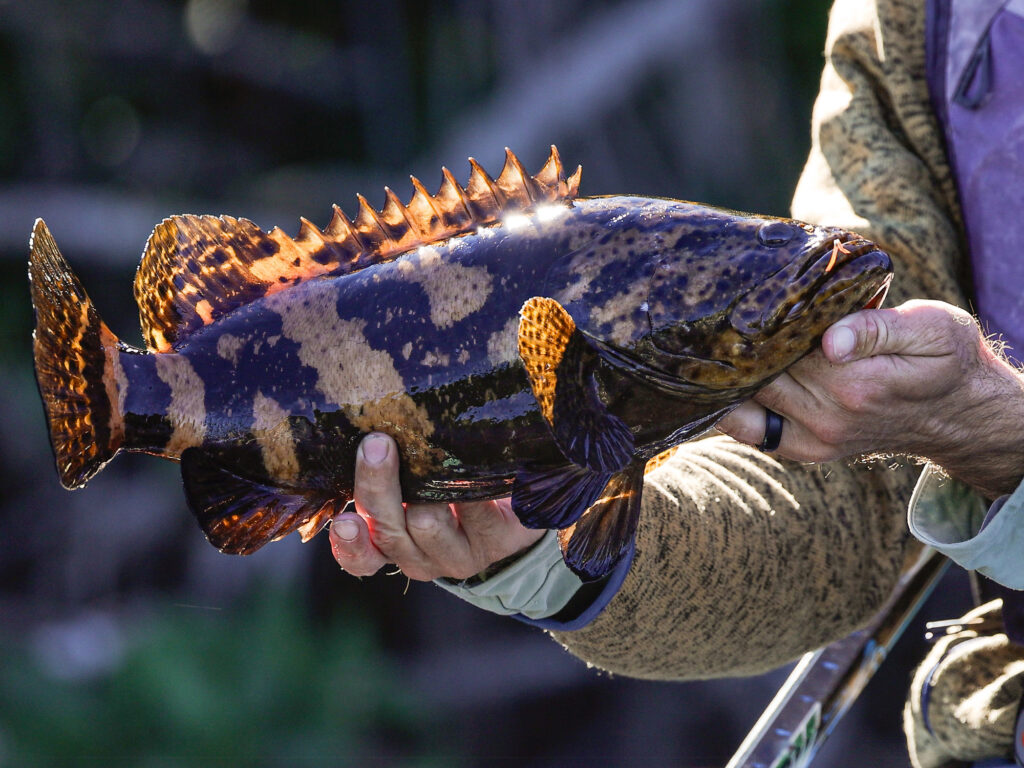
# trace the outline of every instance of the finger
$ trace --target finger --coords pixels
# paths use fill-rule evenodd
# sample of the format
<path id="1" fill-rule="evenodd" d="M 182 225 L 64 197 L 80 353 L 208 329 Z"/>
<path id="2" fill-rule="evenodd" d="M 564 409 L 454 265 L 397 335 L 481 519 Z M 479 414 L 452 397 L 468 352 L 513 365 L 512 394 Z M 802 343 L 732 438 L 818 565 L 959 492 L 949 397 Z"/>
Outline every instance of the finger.
<path id="1" fill-rule="evenodd" d="M 844 446 L 839 446 L 823 441 L 817 434 L 802 423 L 784 417 L 778 449 L 770 452 L 772 456 L 803 462 L 813 462 L 817 463 L 833 461 L 849 454 Z"/>
<path id="2" fill-rule="evenodd" d="M 766 420 L 765 413 L 765 408 L 751 400 L 742 403 L 719 421 L 716 425 L 716 429 L 740 442 L 754 446 L 759 445 L 764 438 Z"/>
<path id="3" fill-rule="evenodd" d="M 874 366 L 876 358 L 848 364 L 833 365 L 818 351 L 805 357 L 770 384 L 755 394 L 753 401 L 782 415 L 785 419 L 782 441 L 775 453 L 786 458 L 801 461 L 829 461 L 871 449 L 870 437 L 864 427 L 874 422 L 863 417 L 858 409 L 875 398 L 876 387 L 865 369 Z M 877 360 L 899 359 L 886 357 Z"/>
<path id="4" fill-rule="evenodd" d="M 406 526 L 410 536 L 423 556 L 423 569 L 410 575 L 414 578 L 436 578 L 442 576 L 465 579 L 479 572 L 487 563 L 479 563 L 450 505 L 446 504 L 419 504 L 407 506 Z"/>
<path id="5" fill-rule="evenodd" d="M 373 433 L 364 438 L 357 451 L 354 488 L 354 500 L 357 512 L 366 520 L 373 545 L 390 561 L 395 563 L 410 576 L 426 566 L 425 557 L 412 540 L 406 528 L 406 511 L 402 501 L 402 496 L 398 473 L 398 450 L 394 442 L 389 436 L 379 433 Z"/>
<path id="6" fill-rule="evenodd" d="M 544 529 L 530 529 L 523 526 L 512 511 L 510 497 L 493 501 L 469 502 L 455 505 L 455 509 L 461 529 L 478 562 L 486 565 L 522 551 L 531 546 L 545 534 Z"/>
<path id="7" fill-rule="evenodd" d="M 782 432 L 778 448 L 771 451 L 771 455 L 799 461 L 825 461 L 837 458 L 834 448 L 825 444 L 801 424 L 783 417 Z M 767 423 L 766 409 L 758 403 L 752 400 L 744 403 L 720 421 L 716 428 L 740 442 L 758 448 L 764 442 Z"/>
<path id="8" fill-rule="evenodd" d="M 525 529 L 512 512 L 509 498 L 498 501 L 465 502 L 451 505 L 408 505 L 407 510 L 407 527 L 413 540 L 429 561 L 433 577 L 444 576 L 463 579 L 473 576 L 491 564 L 526 549 L 543 536 L 544 530 Z"/>
<path id="9" fill-rule="evenodd" d="M 333 519 L 329 531 L 329 539 L 333 555 L 340 566 L 351 575 L 359 577 L 372 575 L 378 571 L 387 561 L 383 554 L 375 548 L 370 540 L 369 531 L 364 520 L 357 513 L 347 512 L 338 515 Z"/>
<path id="10" fill-rule="evenodd" d="M 793 460 L 818 462 L 831 461 L 871 447 L 863 439 L 860 425 L 852 425 L 843 406 L 833 400 L 831 388 L 823 384 L 823 378 L 836 376 L 840 368 L 831 366 L 819 352 L 803 359 L 719 422 L 717 428 L 741 442 L 758 448 L 765 440 L 767 425 L 766 408 L 784 417 L 779 447 L 772 451 L 772 455 Z"/>
<path id="11" fill-rule="evenodd" d="M 820 383 L 824 376 L 831 376 L 830 366 L 819 352 L 814 352 L 799 361 L 755 394 L 752 400 L 763 407 L 773 410 L 787 418 L 801 419 L 805 417 L 809 417 L 821 410 L 823 398 L 827 396 L 827 390 L 823 390 Z"/>

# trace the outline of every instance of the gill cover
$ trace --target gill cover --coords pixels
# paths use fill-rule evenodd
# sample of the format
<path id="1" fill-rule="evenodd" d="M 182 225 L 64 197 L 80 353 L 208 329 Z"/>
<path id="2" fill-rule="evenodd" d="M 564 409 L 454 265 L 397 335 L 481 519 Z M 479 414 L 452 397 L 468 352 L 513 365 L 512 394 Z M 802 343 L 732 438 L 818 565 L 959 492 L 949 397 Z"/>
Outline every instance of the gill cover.
<path id="1" fill-rule="evenodd" d="M 683 232 L 673 251 L 656 259 L 650 282 L 647 303 L 655 347 L 670 354 L 709 357 L 704 341 L 715 336 L 728 325 L 737 321 L 755 332 L 761 322 L 761 314 L 735 318 L 731 310 L 745 296 L 761 297 L 749 303 L 754 312 L 771 303 L 771 295 L 765 286 L 772 277 L 782 272 L 820 245 L 821 238 L 814 235 L 814 228 L 788 220 L 759 217 L 705 208 Z"/>

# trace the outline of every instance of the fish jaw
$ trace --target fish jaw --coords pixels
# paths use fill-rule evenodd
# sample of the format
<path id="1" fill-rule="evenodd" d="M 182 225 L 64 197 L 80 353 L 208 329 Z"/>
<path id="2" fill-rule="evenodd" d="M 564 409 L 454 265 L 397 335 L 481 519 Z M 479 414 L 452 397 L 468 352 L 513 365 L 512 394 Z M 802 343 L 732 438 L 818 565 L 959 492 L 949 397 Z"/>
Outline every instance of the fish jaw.
<path id="1" fill-rule="evenodd" d="M 740 334 L 752 338 L 775 333 L 785 325 L 804 321 L 804 315 L 812 304 L 831 304 L 829 313 L 836 318 L 872 303 L 880 304 L 892 278 L 891 258 L 869 241 L 844 230 L 825 230 L 808 249 L 807 257 L 801 261 L 796 261 L 775 275 L 755 292 L 750 292 L 739 300 L 730 314 L 730 322 Z"/>

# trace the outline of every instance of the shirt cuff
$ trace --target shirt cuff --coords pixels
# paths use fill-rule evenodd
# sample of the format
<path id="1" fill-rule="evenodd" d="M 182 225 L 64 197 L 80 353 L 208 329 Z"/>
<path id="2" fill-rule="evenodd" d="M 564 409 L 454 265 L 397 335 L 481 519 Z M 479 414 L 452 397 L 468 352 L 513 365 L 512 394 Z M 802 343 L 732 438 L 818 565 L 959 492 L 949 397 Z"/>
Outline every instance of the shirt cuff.
<path id="1" fill-rule="evenodd" d="M 564 563 L 557 539 L 557 531 L 549 530 L 527 553 L 500 571 L 475 584 L 444 579 L 434 580 L 437 585 L 475 606 L 496 614 L 507 615 L 520 614 L 527 619 L 542 619 L 555 615 L 565 607 L 584 583 Z"/>
<path id="2" fill-rule="evenodd" d="M 630 569 L 635 551 L 635 541 L 631 542 L 627 551 L 609 574 L 600 580 L 586 584 L 565 565 L 557 538 L 557 531 L 549 530 L 532 549 L 511 564 L 480 582 L 445 579 L 435 580 L 435 584 L 475 606 L 500 615 L 508 615 L 527 624 L 547 630 L 566 631 L 581 629 L 597 617 L 620 589 Z"/>
<path id="3" fill-rule="evenodd" d="M 920 477 L 911 499 L 908 515 L 909 530 L 915 537 L 946 555 L 963 568 L 976 571 L 999 583 L 1016 590 L 1024 589 L 1024 496 L 1024 482 L 1011 495 L 997 500 L 991 509 L 980 495 L 964 484 L 949 477 L 932 465 L 928 465 Z"/>

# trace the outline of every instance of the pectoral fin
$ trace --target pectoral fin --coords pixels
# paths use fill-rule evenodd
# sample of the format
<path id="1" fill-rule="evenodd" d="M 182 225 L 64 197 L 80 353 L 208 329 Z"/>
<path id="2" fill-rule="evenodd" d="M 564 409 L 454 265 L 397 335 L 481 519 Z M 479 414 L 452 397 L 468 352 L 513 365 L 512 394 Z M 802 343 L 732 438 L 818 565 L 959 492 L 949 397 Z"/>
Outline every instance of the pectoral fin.
<path id="1" fill-rule="evenodd" d="M 221 551 L 230 554 L 250 554 L 266 544 L 298 529 L 305 542 L 324 526 L 341 504 L 325 495 L 288 489 L 251 479 L 223 465 L 209 452 L 202 448 L 190 448 L 182 454 L 181 469 L 188 504 L 209 541 Z"/>
<path id="2" fill-rule="evenodd" d="M 600 361 L 600 354 L 556 300 L 534 296 L 522 307 L 518 338 L 518 349 L 543 416 L 551 428 L 559 448 L 570 461 L 595 472 L 608 473 L 620 470 L 631 462 L 635 446 L 632 433 L 624 422 L 606 408 L 600 397 L 594 372 Z"/>
<path id="3" fill-rule="evenodd" d="M 638 464 L 612 476 L 597 499 L 587 508 L 575 523 L 559 532 L 559 541 L 566 564 L 584 581 L 593 581 L 609 573 L 628 550 L 634 538 L 638 523 L 643 485 L 644 465 Z"/>

